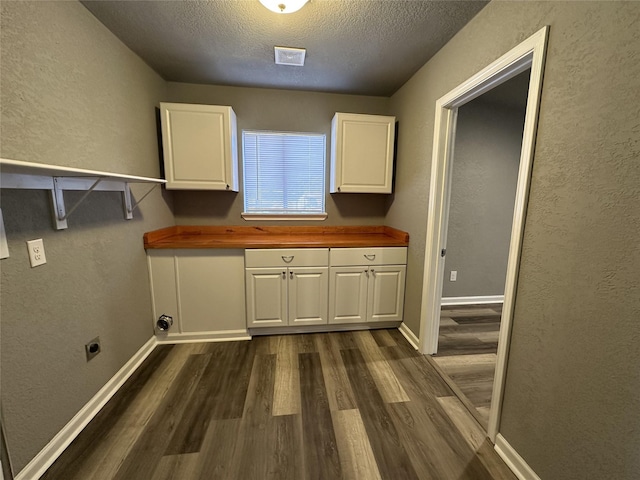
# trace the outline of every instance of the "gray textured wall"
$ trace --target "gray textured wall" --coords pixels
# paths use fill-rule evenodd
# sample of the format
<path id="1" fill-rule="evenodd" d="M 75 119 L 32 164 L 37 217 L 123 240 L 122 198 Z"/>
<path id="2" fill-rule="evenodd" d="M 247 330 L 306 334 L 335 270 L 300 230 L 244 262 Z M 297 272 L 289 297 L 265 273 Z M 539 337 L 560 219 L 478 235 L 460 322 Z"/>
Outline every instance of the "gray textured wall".
<path id="1" fill-rule="evenodd" d="M 403 133 L 400 137 L 395 199 L 387 215 L 387 224 L 411 232 L 405 316 L 412 330 L 418 333 L 435 101 L 546 24 L 551 26 L 517 297 L 500 432 L 543 479 L 633 479 L 640 470 L 640 347 L 640 241 L 640 104 L 637 99 L 640 81 L 640 2 L 491 2 L 393 97 L 391 112 L 398 116 Z"/>
<path id="2" fill-rule="evenodd" d="M 524 108 L 520 109 L 485 103 L 481 97 L 459 108 L 452 171 L 451 197 L 447 241 L 447 252 L 442 297 L 503 295 L 506 275 L 507 264 L 524 121 Z M 450 282 L 450 270 L 458 271 L 457 282 Z M 523 93 L 526 99 L 526 88 Z"/>
<path id="3" fill-rule="evenodd" d="M 236 113 L 238 124 L 238 150 L 240 161 L 240 192 L 173 191 L 176 221 L 179 224 L 268 225 L 283 222 L 245 221 L 240 216 L 243 209 L 242 174 L 242 129 L 293 131 L 325 133 L 326 137 L 327 157 L 325 208 L 329 218 L 322 222 L 286 222 L 288 224 L 343 225 L 384 224 L 387 196 L 376 194 L 328 194 L 331 139 L 331 120 L 336 112 L 388 114 L 389 98 L 265 89 L 187 84 L 168 82 L 167 101 L 177 102 L 231 105 Z"/>
<path id="4" fill-rule="evenodd" d="M 631 478 L 640 468 L 640 403 L 640 294 L 638 284 L 640 221 L 639 105 L 640 75 L 640 3 L 491 2 L 391 99 L 389 112 L 400 117 L 396 194 L 388 199 L 386 223 L 411 232 L 405 321 L 418 332 L 435 100 L 543 26 L 551 24 L 551 31 L 514 323 L 501 432 L 543 479 Z M 55 232 L 49 227 L 48 204 L 44 192 L 5 192 L 1 198 L 12 257 L 2 261 L 2 396 L 9 443 L 17 468 L 25 464 L 150 336 L 148 290 L 141 233 L 174 222 L 159 193 L 146 200 L 135 221 L 122 221 L 117 194 L 97 194 L 71 218 L 69 231 Z M 149 112 L 162 100 L 226 103 L 208 87 L 170 86 L 171 98 L 164 91 L 164 83 L 76 3 L 2 3 L 2 156 L 145 175 L 157 174 L 154 118 Z M 211 211 L 207 203 L 227 202 L 227 211 L 240 200 L 194 194 L 192 199 L 178 199 L 179 222 L 200 223 Z M 30 270 L 24 240 L 44 237 L 49 264 Z M 338 218 L 378 221 L 383 204 L 363 215 L 357 198 L 354 205 L 345 200 Z M 83 343 L 100 333 L 106 351 L 89 364 L 84 362 Z M 387 104 L 380 98 L 379 113 L 386 113 Z"/>
<path id="5" fill-rule="evenodd" d="M 119 193 L 96 192 L 70 217 L 68 231 L 54 231 L 51 225 L 49 200 L 45 191 L 4 190 L 1 198 L 11 258 L 1 260 L 1 323 L 2 403 L 10 452 L 17 472 L 34 456 L 152 335 L 151 308 L 142 232 L 173 224 L 171 212 L 159 189 L 146 199 L 131 221 L 124 221 Z M 111 34 L 78 2 L 4 2 L 1 6 L 1 157 L 147 176 L 159 176 L 154 106 L 164 96 L 165 82 Z M 31 270 L 24 241 L 43 237 L 48 264 Z M 85 361 L 84 344 L 99 334 L 104 351 L 89 363 Z M 134 196 L 139 198 L 146 188 L 133 186 Z M 69 206 L 80 195 L 67 194 Z"/>

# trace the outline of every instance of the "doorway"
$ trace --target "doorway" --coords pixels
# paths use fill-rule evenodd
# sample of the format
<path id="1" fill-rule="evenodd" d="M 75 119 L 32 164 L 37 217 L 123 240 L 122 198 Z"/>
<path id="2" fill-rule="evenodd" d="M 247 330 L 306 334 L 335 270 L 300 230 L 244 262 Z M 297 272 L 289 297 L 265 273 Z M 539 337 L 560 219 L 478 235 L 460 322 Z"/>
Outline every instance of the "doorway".
<path id="1" fill-rule="evenodd" d="M 428 216 L 421 320 L 420 351 L 425 354 L 433 355 L 437 353 L 447 238 L 447 224 L 449 216 L 454 146 L 459 108 L 525 71 L 530 70 L 527 101 L 515 196 L 515 203 L 511 225 L 503 306 L 501 317 L 495 370 L 487 428 L 489 438 L 495 442 L 498 431 L 508 348 L 515 298 L 515 294 L 526 206 L 528 194 L 541 89 L 544 60 L 549 27 L 545 27 L 437 101 Z"/>
<path id="2" fill-rule="evenodd" d="M 447 237 L 438 345 L 438 354 L 433 358 L 448 381 L 481 425 L 487 430 L 490 410 L 510 240 L 528 91 L 531 69 L 527 70 L 458 108 L 451 174 Z"/>

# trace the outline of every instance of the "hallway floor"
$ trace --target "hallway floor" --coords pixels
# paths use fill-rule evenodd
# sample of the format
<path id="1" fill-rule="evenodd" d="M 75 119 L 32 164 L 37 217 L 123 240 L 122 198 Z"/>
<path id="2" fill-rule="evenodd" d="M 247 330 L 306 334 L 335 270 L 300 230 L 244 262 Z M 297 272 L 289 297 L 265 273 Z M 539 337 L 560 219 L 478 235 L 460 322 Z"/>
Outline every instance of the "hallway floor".
<path id="1" fill-rule="evenodd" d="M 455 384 L 466 398 L 471 406 L 478 412 L 478 420 L 486 429 L 490 409 L 501 315 L 502 304 L 491 305 L 443 306 L 441 312 L 438 353 L 433 359 L 442 370 Z"/>
<path id="2" fill-rule="evenodd" d="M 244 342 L 184 344 L 159 346 L 47 472 L 43 479 L 125 479 L 130 480 L 261 479 L 425 479 L 450 480 L 516 479 L 496 453 L 480 427 L 425 357 L 418 354 L 395 329 L 384 330 L 260 337 Z"/>

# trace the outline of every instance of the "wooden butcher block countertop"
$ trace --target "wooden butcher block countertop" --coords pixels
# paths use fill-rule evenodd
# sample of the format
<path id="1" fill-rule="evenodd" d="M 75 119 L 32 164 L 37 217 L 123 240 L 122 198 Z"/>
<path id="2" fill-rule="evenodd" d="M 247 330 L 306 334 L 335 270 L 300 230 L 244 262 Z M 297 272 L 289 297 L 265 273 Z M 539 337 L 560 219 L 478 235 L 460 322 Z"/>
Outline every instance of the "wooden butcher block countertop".
<path id="1" fill-rule="evenodd" d="M 197 249 L 220 248 L 234 249 L 255 248 L 300 248 L 343 247 L 371 247 L 408 246 L 409 233 L 386 226 L 293 226 L 289 227 L 277 226 L 264 227 L 242 226 L 172 226 L 144 234 L 144 249 Z"/>

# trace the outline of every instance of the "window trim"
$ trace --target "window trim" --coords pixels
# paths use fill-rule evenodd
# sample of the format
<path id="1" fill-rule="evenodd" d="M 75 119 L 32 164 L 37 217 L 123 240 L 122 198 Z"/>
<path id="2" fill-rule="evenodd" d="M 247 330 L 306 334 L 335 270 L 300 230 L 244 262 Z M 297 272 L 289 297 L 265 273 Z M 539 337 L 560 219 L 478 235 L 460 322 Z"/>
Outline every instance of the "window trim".
<path id="1" fill-rule="evenodd" d="M 323 193 L 323 211 L 310 212 L 306 213 L 302 212 L 291 213 L 257 212 L 241 212 L 241 217 L 246 221 L 324 221 L 328 216 L 326 211 L 327 189 L 327 133 L 319 132 L 286 131 L 274 130 L 248 129 L 243 129 L 240 136 L 242 145 L 242 179 L 243 211 L 246 204 L 246 190 L 245 185 L 246 179 L 245 170 L 246 166 L 245 159 L 245 152 L 244 137 L 245 133 L 285 134 L 298 135 L 307 135 L 322 136 L 324 139 Z"/>

